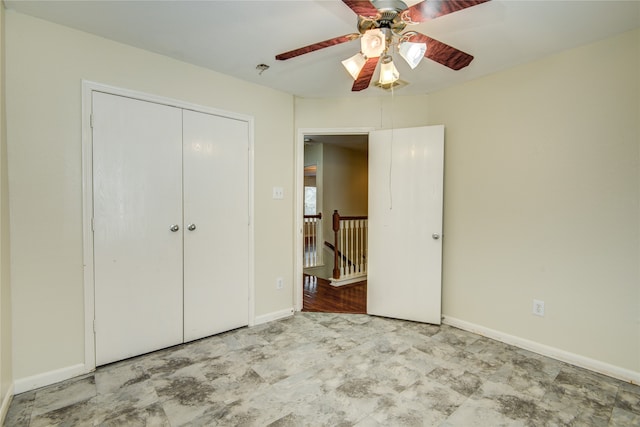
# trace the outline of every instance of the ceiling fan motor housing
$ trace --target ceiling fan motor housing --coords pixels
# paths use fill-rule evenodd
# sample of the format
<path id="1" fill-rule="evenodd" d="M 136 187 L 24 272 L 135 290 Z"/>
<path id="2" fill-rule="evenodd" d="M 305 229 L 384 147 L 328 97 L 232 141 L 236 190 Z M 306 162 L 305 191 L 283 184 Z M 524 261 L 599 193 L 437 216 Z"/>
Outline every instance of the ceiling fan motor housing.
<path id="1" fill-rule="evenodd" d="M 400 0 L 372 0 L 371 2 L 378 11 L 378 16 L 374 19 L 361 16 L 358 16 L 358 31 L 362 34 L 371 29 L 378 28 L 382 29 L 387 28 L 391 29 L 394 33 L 398 34 L 406 27 L 406 23 L 402 19 L 401 12 L 407 9 L 406 4 Z"/>
<path id="2" fill-rule="evenodd" d="M 403 1 L 399 0 L 371 0 L 371 3 L 381 12 L 394 11 L 398 14 L 406 9 L 407 9 L 407 5 Z"/>

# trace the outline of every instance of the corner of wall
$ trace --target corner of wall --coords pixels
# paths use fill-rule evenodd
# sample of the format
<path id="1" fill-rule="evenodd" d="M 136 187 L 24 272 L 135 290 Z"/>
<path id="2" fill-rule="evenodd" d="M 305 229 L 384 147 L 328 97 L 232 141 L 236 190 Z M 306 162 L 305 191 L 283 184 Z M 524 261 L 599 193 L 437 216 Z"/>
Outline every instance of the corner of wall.
<path id="1" fill-rule="evenodd" d="M 8 194 L 7 149 L 5 86 L 5 13 L 3 2 L 0 6 L 0 397 L 1 401 L 0 412 L 0 423 L 3 423 L 9 408 L 14 392 L 14 388 L 12 368 L 12 324 L 10 276 L 9 267 L 10 263 L 9 248 L 9 217 Z"/>
<path id="2" fill-rule="evenodd" d="M 12 383 L 9 387 L 6 392 L 2 398 L 0 409 L 0 425 L 4 425 L 4 422 L 14 395 L 14 388 Z"/>

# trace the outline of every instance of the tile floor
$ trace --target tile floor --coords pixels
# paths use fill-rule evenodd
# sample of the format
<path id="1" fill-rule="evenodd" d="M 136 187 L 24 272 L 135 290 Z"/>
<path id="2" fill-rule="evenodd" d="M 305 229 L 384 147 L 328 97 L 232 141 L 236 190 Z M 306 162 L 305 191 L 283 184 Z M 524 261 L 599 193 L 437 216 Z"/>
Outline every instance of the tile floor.
<path id="1" fill-rule="evenodd" d="M 231 332 L 102 367 L 91 374 L 48 387 L 15 396 L 6 420 L 5 426 L 326 426 L 640 426 L 640 387 L 635 386 L 448 326 L 440 327 L 362 315 L 316 313 L 298 313 L 292 318 Z"/>

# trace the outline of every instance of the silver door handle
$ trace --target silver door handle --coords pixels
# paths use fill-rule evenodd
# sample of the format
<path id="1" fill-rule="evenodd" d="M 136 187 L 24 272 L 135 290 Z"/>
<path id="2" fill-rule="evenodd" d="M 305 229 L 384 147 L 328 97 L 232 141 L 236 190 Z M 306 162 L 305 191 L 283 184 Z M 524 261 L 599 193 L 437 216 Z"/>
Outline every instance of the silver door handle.
<path id="1" fill-rule="evenodd" d="M 432 237 L 434 240 L 438 240 L 440 237 L 441 236 L 437 233 L 433 233 L 432 236 Z"/>
<path id="2" fill-rule="evenodd" d="M 190 231 L 194 231 L 196 229 L 196 225 L 192 223 L 188 225 L 187 228 Z"/>
<path id="3" fill-rule="evenodd" d="M 171 224 L 170 231 L 173 232 L 177 232 L 179 230 L 179 226 L 176 224 L 172 225 Z"/>

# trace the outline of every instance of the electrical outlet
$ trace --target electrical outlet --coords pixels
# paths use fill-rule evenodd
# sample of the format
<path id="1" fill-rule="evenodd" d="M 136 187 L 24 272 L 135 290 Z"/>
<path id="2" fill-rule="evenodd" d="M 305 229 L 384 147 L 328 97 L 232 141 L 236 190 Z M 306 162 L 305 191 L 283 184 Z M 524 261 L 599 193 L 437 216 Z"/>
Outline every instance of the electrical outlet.
<path id="1" fill-rule="evenodd" d="M 545 313 L 545 305 L 544 301 L 534 299 L 533 302 L 533 314 L 539 316 L 543 317 Z"/>
<path id="2" fill-rule="evenodd" d="M 276 280 L 276 289 L 283 289 L 284 283 L 283 279 L 282 277 L 278 277 Z"/>

